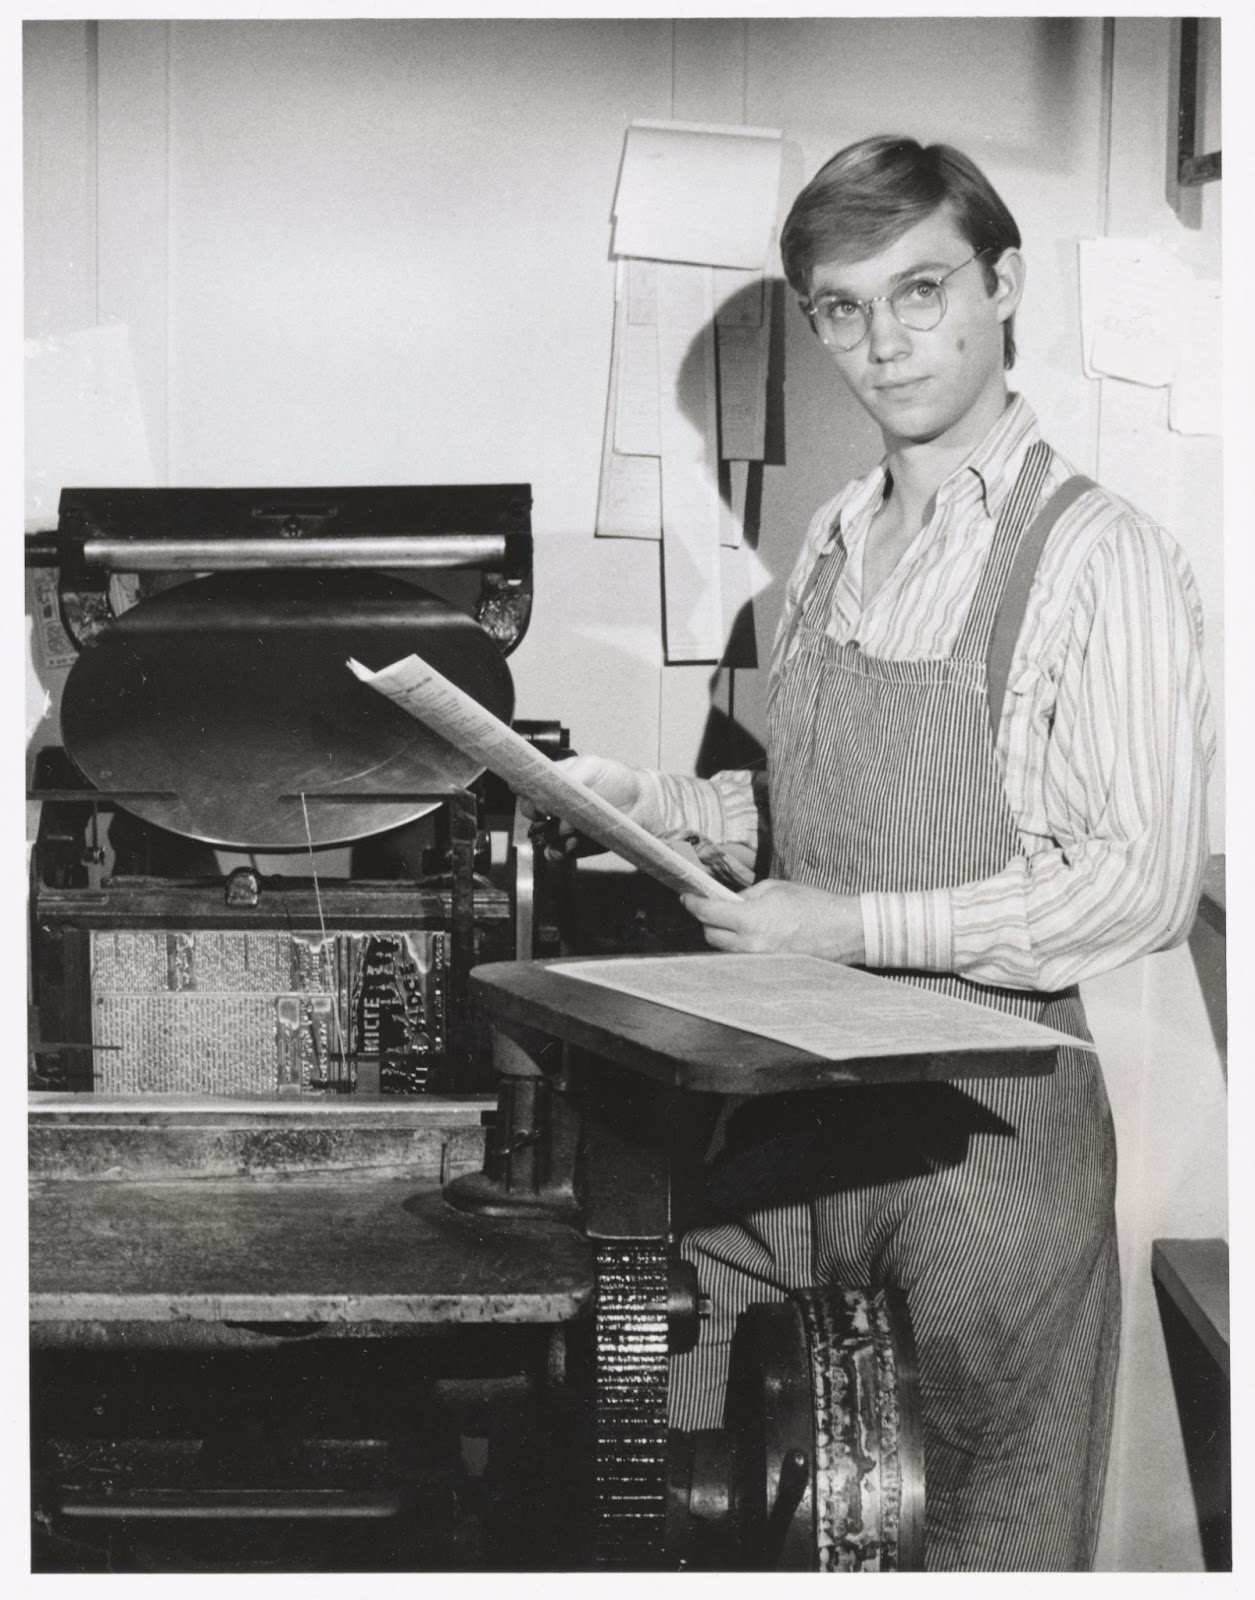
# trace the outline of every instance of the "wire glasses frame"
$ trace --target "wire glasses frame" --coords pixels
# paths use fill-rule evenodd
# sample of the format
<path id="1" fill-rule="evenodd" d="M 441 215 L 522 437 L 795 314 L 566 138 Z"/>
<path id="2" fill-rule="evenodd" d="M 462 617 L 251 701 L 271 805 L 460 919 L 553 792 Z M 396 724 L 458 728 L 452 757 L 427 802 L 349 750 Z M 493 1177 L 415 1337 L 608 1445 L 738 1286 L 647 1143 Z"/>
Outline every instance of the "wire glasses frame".
<path id="1" fill-rule="evenodd" d="M 950 277 L 994 248 L 985 246 L 940 276 L 920 274 L 903 281 L 890 294 L 859 301 L 849 296 L 823 295 L 817 301 L 799 300 L 799 304 L 820 339 L 829 348 L 845 354 L 853 351 L 870 335 L 875 304 L 887 303 L 900 324 L 911 331 L 930 331 L 943 320 L 947 307 L 944 284 Z"/>

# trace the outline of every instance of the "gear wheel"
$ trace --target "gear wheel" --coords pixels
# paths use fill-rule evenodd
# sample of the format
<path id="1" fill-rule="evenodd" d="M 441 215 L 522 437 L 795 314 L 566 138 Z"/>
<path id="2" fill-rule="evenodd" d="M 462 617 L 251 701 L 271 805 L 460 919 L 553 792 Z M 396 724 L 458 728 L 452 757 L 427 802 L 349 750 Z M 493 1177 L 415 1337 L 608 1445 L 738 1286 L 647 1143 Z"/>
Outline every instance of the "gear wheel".
<path id="1" fill-rule="evenodd" d="M 923 1463 L 914 1346 L 904 1297 L 897 1290 L 837 1288 L 802 1290 L 782 1304 L 752 1306 L 741 1318 L 733 1347 L 727 1422 L 735 1458 L 732 1510 L 738 1564 L 761 1568 L 831 1571 L 918 1570 L 923 1564 Z"/>
<path id="2" fill-rule="evenodd" d="M 595 1283 L 594 1512 L 593 1561 L 598 1568 L 640 1571 L 666 1566 L 667 1400 L 668 1388 L 667 1248 L 661 1242 L 601 1244 L 597 1254 Z"/>

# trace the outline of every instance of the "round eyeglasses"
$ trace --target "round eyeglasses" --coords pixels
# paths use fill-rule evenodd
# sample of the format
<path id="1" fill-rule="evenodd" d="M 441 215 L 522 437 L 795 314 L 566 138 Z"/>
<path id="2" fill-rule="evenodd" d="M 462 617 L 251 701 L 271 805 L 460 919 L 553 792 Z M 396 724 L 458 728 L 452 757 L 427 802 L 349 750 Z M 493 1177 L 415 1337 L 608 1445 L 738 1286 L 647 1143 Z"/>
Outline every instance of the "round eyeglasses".
<path id="1" fill-rule="evenodd" d="M 846 295 L 825 294 L 812 301 L 798 301 L 821 340 L 828 348 L 844 353 L 852 352 L 867 338 L 871 330 L 873 307 L 879 303 L 887 303 L 900 324 L 909 330 L 923 332 L 935 328 L 945 316 L 947 304 L 944 286 L 946 281 L 972 262 L 990 251 L 986 246 L 943 274 L 923 273 L 914 274 L 899 284 L 890 294 L 859 300 Z"/>

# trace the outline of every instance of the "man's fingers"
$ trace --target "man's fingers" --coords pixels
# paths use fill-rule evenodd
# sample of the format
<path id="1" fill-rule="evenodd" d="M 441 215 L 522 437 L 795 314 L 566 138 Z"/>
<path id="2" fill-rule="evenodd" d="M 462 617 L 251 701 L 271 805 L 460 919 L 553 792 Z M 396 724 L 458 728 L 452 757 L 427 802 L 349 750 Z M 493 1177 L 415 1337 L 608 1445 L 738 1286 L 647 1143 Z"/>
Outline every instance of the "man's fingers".
<path id="1" fill-rule="evenodd" d="M 687 892 L 681 897 L 684 908 L 707 928 L 713 927 L 740 930 L 744 917 L 744 913 L 738 902 L 719 899 Z"/>

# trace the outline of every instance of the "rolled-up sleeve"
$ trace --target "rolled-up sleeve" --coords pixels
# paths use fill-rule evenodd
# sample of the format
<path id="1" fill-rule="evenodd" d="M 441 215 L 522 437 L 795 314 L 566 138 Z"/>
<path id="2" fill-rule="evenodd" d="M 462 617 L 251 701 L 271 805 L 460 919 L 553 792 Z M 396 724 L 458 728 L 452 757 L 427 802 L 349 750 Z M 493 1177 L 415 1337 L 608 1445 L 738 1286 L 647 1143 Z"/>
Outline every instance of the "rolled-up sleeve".
<path id="1" fill-rule="evenodd" d="M 715 774 L 711 779 L 641 770 L 638 774 L 643 785 L 648 787 L 657 806 L 663 833 L 691 831 L 717 844 L 737 847 L 749 853 L 751 862 L 764 843 L 768 825 L 767 783 L 765 771 L 758 769 L 729 769 Z"/>
<path id="2" fill-rule="evenodd" d="M 1039 673 L 1037 722 L 1043 742 L 1019 853 L 996 875 L 950 888 L 915 894 L 869 894 L 861 897 L 868 965 L 959 972 L 974 981 L 1042 991 L 1056 990 L 1185 939 L 1192 923 L 1207 857 L 1206 783 L 1216 744 L 1201 657 L 1201 612 L 1189 567 L 1177 546 L 1153 524 L 1125 514 L 1096 543 L 1079 574 L 1048 671 Z"/>

